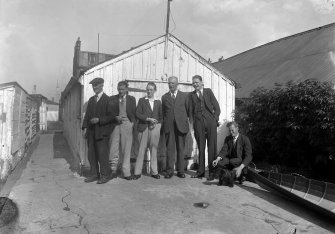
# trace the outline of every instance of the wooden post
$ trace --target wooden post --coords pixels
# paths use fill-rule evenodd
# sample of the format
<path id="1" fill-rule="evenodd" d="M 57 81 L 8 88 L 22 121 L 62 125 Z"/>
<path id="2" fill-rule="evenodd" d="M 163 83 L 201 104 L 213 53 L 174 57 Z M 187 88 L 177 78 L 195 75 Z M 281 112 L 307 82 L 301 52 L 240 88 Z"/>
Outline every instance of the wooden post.
<path id="1" fill-rule="evenodd" d="M 168 42 L 169 36 L 169 26 L 170 10 L 170 2 L 173 0 L 168 0 L 167 7 L 167 12 L 166 27 L 166 33 L 165 42 L 164 55 L 164 59 L 167 59 Z"/>

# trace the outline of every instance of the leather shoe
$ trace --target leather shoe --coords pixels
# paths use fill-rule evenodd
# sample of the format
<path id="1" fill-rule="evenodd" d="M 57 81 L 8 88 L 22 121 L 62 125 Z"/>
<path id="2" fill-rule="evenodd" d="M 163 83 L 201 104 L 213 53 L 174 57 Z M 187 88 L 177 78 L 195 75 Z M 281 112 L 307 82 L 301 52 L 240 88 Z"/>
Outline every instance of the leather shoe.
<path id="1" fill-rule="evenodd" d="M 141 176 L 142 175 L 133 175 L 132 179 L 135 180 L 139 179 Z"/>
<path id="2" fill-rule="evenodd" d="M 230 187 L 234 187 L 234 177 L 231 172 L 231 176 L 228 177 L 228 186 Z"/>
<path id="3" fill-rule="evenodd" d="M 98 177 L 96 176 L 91 176 L 93 177 L 89 177 L 85 178 L 84 182 L 87 183 L 93 182 L 98 180 Z"/>
<path id="4" fill-rule="evenodd" d="M 124 179 L 128 180 L 132 180 L 134 178 L 131 176 L 124 176 Z"/>
<path id="5" fill-rule="evenodd" d="M 97 184 L 102 184 L 106 183 L 111 179 L 107 176 L 104 176 L 100 178 L 97 182 Z"/>
<path id="6" fill-rule="evenodd" d="M 239 184 L 243 185 L 241 184 L 244 184 L 242 183 L 246 181 L 246 177 L 245 176 L 241 176 L 238 178 Z"/>
<path id="7" fill-rule="evenodd" d="M 204 177 L 204 173 L 202 174 L 196 173 L 196 174 L 191 176 L 191 178 L 200 178 Z"/>
<path id="8" fill-rule="evenodd" d="M 183 173 L 179 173 L 178 171 L 177 176 L 180 178 L 185 178 L 185 174 Z"/>
<path id="9" fill-rule="evenodd" d="M 156 179 L 160 179 L 160 175 L 158 174 L 154 175 L 152 175 L 150 176 Z"/>
<path id="10" fill-rule="evenodd" d="M 167 173 L 164 177 L 167 179 L 169 179 L 173 177 L 173 174 L 171 173 Z"/>

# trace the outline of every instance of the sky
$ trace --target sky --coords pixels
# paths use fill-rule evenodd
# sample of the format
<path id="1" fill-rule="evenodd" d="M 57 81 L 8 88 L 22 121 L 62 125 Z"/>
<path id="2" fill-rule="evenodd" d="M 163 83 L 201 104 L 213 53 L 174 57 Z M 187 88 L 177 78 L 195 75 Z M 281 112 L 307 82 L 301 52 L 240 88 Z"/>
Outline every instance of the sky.
<path id="1" fill-rule="evenodd" d="M 167 0 L 28 0 L 0 0 L 0 83 L 17 81 L 28 92 L 33 92 L 33 86 L 37 85 L 37 92 L 51 99 L 56 97 L 56 87 L 58 82 L 61 92 L 69 81 L 72 73 L 72 64 L 75 42 L 80 36 L 82 51 L 98 51 L 98 32 L 100 40 L 100 52 L 105 53 L 116 54 L 165 34 L 165 25 L 167 5 Z M 335 0 L 172 0 L 171 7 L 170 32 L 202 56 L 214 62 L 222 56 L 226 59 L 234 55 L 277 39 L 335 22 Z"/>

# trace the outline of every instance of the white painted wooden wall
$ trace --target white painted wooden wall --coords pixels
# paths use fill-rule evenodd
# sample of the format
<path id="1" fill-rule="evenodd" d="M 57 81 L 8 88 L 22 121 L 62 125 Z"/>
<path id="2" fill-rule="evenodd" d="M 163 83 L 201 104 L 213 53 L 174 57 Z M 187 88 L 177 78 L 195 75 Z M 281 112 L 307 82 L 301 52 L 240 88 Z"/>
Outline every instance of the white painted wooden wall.
<path id="1" fill-rule="evenodd" d="M 37 104 L 33 102 L 30 96 L 18 86 L 12 85 L 0 88 L 0 163 L 0 179 L 2 180 L 7 177 L 11 169 L 20 161 L 36 134 L 36 126 L 37 122 L 36 120 Z"/>
<path id="2" fill-rule="evenodd" d="M 89 82 L 96 77 L 101 77 L 105 79 L 104 90 L 107 95 L 113 95 L 117 94 L 117 85 L 119 81 L 126 80 L 129 82 L 129 86 L 133 88 L 145 89 L 147 82 L 152 81 L 156 83 L 157 87 L 156 95 L 160 98 L 164 93 L 168 92 L 167 78 L 170 76 L 178 76 L 180 85 L 179 89 L 186 92 L 192 91 L 191 80 L 194 75 L 202 75 L 205 87 L 211 88 L 219 102 L 221 110 L 220 121 L 224 123 L 228 121 L 232 120 L 232 113 L 235 107 L 235 88 L 233 82 L 225 77 L 205 60 L 196 53 L 173 36 L 169 36 L 167 59 L 164 59 L 164 43 L 165 37 L 163 36 L 124 53 L 113 59 L 109 60 L 90 69 L 83 74 L 79 80 L 83 87 L 82 89 L 81 106 L 85 106 L 89 98 L 94 94 L 92 88 Z M 222 147 L 223 139 L 227 134 L 225 127 L 220 127 L 218 135 L 218 150 Z M 131 95 L 135 96 L 137 101 L 146 94 L 139 92 L 130 92 Z M 85 112 L 85 107 L 81 111 L 81 121 Z M 84 154 L 85 150 L 81 149 L 77 151 Z M 82 139 L 81 148 L 84 144 Z M 78 137 L 82 138 L 78 133 Z"/>

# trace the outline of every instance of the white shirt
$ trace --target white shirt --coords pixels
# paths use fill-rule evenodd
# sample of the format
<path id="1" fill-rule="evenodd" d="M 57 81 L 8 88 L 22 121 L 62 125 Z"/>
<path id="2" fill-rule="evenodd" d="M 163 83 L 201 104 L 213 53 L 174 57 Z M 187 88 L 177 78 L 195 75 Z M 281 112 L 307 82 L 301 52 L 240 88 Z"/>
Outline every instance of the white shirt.
<path id="1" fill-rule="evenodd" d="M 119 95 L 119 102 L 122 102 L 123 99 L 125 102 L 127 94 L 126 96 L 126 94 L 121 98 Z"/>
<path id="2" fill-rule="evenodd" d="M 233 137 L 233 143 L 235 144 L 239 136 L 239 133 L 237 136 Z"/>
<path id="3" fill-rule="evenodd" d="M 99 101 L 101 97 L 104 92 L 103 91 L 95 95 L 96 97 L 96 102 L 98 102 Z"/>
<path id="4" fill-rule="evenodd" d="M 144 98 L 146 99 L 150 102 L 149 103 L 152 111 L 154 107 L 154 101 L 159 99 L 155 98 L 152 98 L 150 99 L 147 97 Z"/>
<path id="5" fill-rule="evenodd" d="M 175 99 L 176 98 L 178 91 L 177 89 L 173 94 L 170 90 L 170 94 L 173 99 L 172 95 L 174 94 L 175 95 Z"/>

